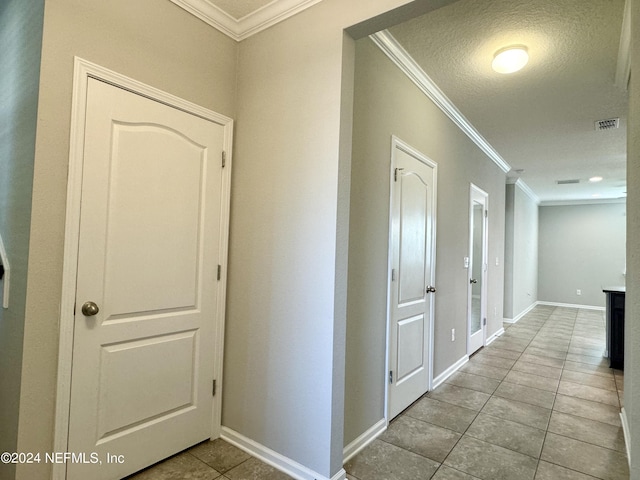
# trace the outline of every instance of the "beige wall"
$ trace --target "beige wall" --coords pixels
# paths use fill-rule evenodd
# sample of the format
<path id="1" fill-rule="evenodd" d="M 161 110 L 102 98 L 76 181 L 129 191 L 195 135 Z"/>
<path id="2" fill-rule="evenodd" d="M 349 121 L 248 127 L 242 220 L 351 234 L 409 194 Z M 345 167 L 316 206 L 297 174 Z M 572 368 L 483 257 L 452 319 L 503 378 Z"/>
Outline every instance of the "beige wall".
<path id="1" fill-rule="evenodd" d="M 44 27 L 33 195 L 31 234 L 19 427 L 18 450 L 26 452 L 52 452 L 58 346 L 58 323 L 61 287 L 73 66 L 73 55 L 78 56 L 231 117 L 235 116 L 235 95 L 237 44 L 170 2 L 154 0 L 109 0 L 46 0 Z M 49 478 L 50 464 L 19 466 L 17 478 L 32 480 Z"/>
<path id="2" fill-rule="evenodd" d="M 628 135 L 627 180 L 627 284 L 625 322 L 625 384 L 624 407 L 630 427 L 631 440 L 628 446 L 631 460 L 630 479 L 640 478 L 640 311 L 640 142 L 640 28 L 634 28 L 640 24 L 640 0 L 632 0 L 632 54 L 632 74 L 631 78 Z"/>
<path id="3" fill-rule="evenodd" d="M 11 269 L 10 303 L 8 309 L 0 308 L 0 452 L 14 452 L 17 447 L 22 351 L 27 282 L 28 254 L 32 184 L 36 131 L 38 92 L 44 1 L 9 0 L 0 3 L 0 223 L 0 234 L 6 248 Z M 13 478 L 15 465 L 0 463 L 0 478 Z M 3 297 L 3 281 L 0 281 L 0 305 Z"/>
<path id="4" fill-rule="evenodd" d="M 489 207 L 488 336 L 502 327 L 505 174 L 367 38 L 356 42 L 356 70 L 351 195 L 347 335 L 345 411 L 345 445 L 350 443 L 384 417 L 384 400 L 389 221 L 389 188 L 391 136 L 395 135 L 438 163 L 437 232 L 434 361 L 434 378 L 466 355 L 467 289 L 468 273 L 463 264 L 463 258 L 469 255 L 469 208 L 470 182 L 489 193 Z M 450 340 L 452 327 L 456 329 L 456 342 Z"/>

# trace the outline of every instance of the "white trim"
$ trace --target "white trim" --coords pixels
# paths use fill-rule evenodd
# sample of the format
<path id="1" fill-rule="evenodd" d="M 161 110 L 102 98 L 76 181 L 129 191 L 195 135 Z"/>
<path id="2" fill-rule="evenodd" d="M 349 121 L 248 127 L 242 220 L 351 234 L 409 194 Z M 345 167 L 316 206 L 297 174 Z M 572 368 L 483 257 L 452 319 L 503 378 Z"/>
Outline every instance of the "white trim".
<path id="1" fill-rule="evenodd" d="M 386 29 L 370 36 L 372 40 L 411 81 L 429 98 L 505 173 L 511 170 L 511 167 L 487 141 L 481 135 L 416 62 Z"/>
<path id="2" fill-rule="evenodd" d="M 369 445 L 374 440 L 386 430 L 389 422 L 384 417 L 344 448 L 343 453 L 344 458 L 343 463 L 347 463 L 352 458 Z"/>
<path id="3" fill-rule="evenodd" d="M 543 305 L 559 307 L 572 308 L 584 309 L 591 310 L 605 311 L 605 308 L 606 307 L 575 304 L 562 303 L 542 301 L 538 301 L 535 305 Z"/>
<path id="4" fill-rule="evenodd" d="M 473 258 L 474 242 L 473 234 L 474 234 L 473 222 L 474 218 L 474 202 L 482 202 L 484 214 L 482 218 L 483 231 L 482 244 L 481 273 L 482 280 L 480 296 L 481 300 L 480 323 L 482 331 L 482 341 L 481 345 L 478 349 L 486 345 L 486 340 L 487 324 L 482 320 L 487 318 L 486 307 L 488 293 L 487 289 L 488 265 L 488 226 L 489 194 L 474 184 L 470 182 L 469 205 L 469 236 L 468 253 L 471 264 L 467 270 L 467 326 L 466 324 L 467 355 L 473 354 L 477 349 L 472 352 L 470 351 L 471 345 L 472 301 L 473 298 L 471 281 L 473 273 L 473 266 L 476 260 Z"/>
<path id="5" fill-rule="evenodd" d="M 626 197 L 621 198 L 601 199 L 589 199 L 567 200 L 540 201 L 539 206 L 570 206 L 574 205 L 611 204 L 626 204 Z"/>
<path id="6" fill-rule="evenodd" d="M 343 468 L 331 478 L 322 475 L 287 457 L 227 427 L 222 426 L 222 431 L 221 438 L 251 455 L 296 479 L 303 480 L 346 480 L 346 473 Z"/>
<path id="7" fill-rule="evenodd" d="M 630 428 L 627 417 L 625 408 L 622 407 L 620 414 L 625 444 L 627 456 L 629 467 L 631 467 L 630 448 L 631 443 Z"/>
<path id="8" fill-rule="evenodd" d="M 452 375 L 469 361 L 469 357 L 470 356 L 466 355 L 460 359 L 455 363 L 447 369 L 444 372 L 434 379 L 433 383 L 432 390 L 435 389 L 443 383 Z"/>
<path id="9" fill-rule="evenodd" d="M 437 224 L 437 194 L 438 164 L 434 161 L 393 134 L 391 140 L 390 184 L 388 232 L 389 236 L 388 249 L 387 300 L 386 322 L 384 392 L 384 411 L 385 419 L 389 421 L 389 384 L 387 376 L 390 371 L 390 357 L 391 351 L 390 347 L 391 331 L 392 275 L 393 263 L 393 234 L 392 230 L 393 216 L 393 200 L 395 157 L 397 149 L 403 151 L 433 169 L 433 212 L 431 254 L 432 263 L 430 285 L 435 285 Z M 428 390 L 433 390 L 434 339 L 435 307 L 435 300 L 433 296 L 430 305 L 429 338 L 429 355 Z"/>
<path id="10" fill-rule="evenodd" d="M 9 306 L 10 284 L 10 273 L 11 269 L 4 243 L 0 234 L 0 264 L 2 264 L 4 268 L 4 276 L 2 280 L 3 284 L 3 298 L 2 307 L 8 310 Z"/>
<path id="11" fill-rule="evenodd" d="M 333 480 L 347 480 L 347 476 L 346 472 L 343 468 L 330 479 Z"/>
<path id="12" fill-rule="evenodd" d="M 65 236 L 64 247 L 62 289 L 59 325 L 60 329 L 53 451 L 67 451 L 71 381 L 74 323 L 74 310 L 76 286 L 77 260 L 80 227 L 81 187 L 84 150 L 84 136 L 88 78 L 94 78 L 219 124 L 224 126 L 223 148 L 227 153 L 227 165 L 222 177 L 222 193 L 227 196 L 230 189 L 230 178 L 233 120 L 210 110 L 77 57 L 75 57 L 72 105 L 70 132 L 70 150 L 68 172 Z M 218 313 L 220 323 L 224 322 L 224 309 L 225 287 L 228 241 L 228 237 L 221 233 L 220 255 L 219 264 L 223 266 L 223 278 L 217 283 Z M 224 336 L 219 334 L 215 347 L 218 384 L 221 384 L 223 346 Z M 53 465 L 52 479 L 63 480 L 66 476 L 66 466 L 63 462 Z M 222 228 L 229 225 L 229 199 L 223 199 L 220 224 Z M 220 419 L 222 394 L 218 394 L 214 399 L 213 420 Z M 220 431 L 212 427 L 212 437 L 217 437 Z"/>
<path id="13" fill-rule="evenodd" d="M 494 341 L 505 333 L 505 331 L 504 327 L 501 327 L 497 332 L 492 335 L 487 339 L 485 347 L 486 346 L 488 346 Z"/>
<path id="14" fill-rule="evenodd" d="M 207 0 L 171 0 L 172 2 L 236 41 L 241 41 L 286 19 L 312 6 L 322 0 L 275 0 L 238 20 Z"/>
<path id="15" fill-rule="evenodd" d="M 631 70 L 631 0 L 626 0 L 624 10 L 619 47 L 617 62 L 615 77 L 615 85 L 626 91 L 629 85 Z"/>
<path id="16" fill-rule="evenodd" d="M 514 324 L 516 323 L 532 310 L 538 305 L 538 302 L 534 302 L 528 307 L 512 319 L 508 318 L 503 318 L 503 322 Z"/>
<path id="17" fill-rule="evenodd" d="M 541 202 L 539 198 L 531 189 L 522 179 L 518 179 L 515 183 L 515 185 L 519 187 L 537 206 Z"/>

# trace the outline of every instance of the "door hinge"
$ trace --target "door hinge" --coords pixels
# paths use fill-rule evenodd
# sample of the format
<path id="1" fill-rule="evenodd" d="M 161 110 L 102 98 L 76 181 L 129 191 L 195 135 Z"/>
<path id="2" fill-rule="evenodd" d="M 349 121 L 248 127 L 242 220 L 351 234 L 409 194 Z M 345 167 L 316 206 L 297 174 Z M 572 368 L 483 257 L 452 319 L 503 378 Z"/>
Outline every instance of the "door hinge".
<path id="1" fill-rule="evenodd" d="M 487 321 L 486 317 L 484 318 L 483 319 L 483 326 L 486 326 L 487 325 Z"/>
<path id="2" fill-rule="evenodd" d="M 223 169 L 226 165 L 226 151 L 222 151 L 221 157 L 222 161 L 222 167 Z"/>
<path id="3" fill-rule="evenodd" d="M 395 281 L 396 279 L 395 269 L 392 269 L 391 276 L 391 281 Z"/>
<path id="4" fill-rule="evenodd" d="M 485 210 L 485 218 L 488 218 L 488 210 Z"/>
<path id="5" fill-rule="evenodd" d="M 404 170 L 404 168 L 395 168 L 394 173 L 394 182 L 397 182 L 398 178 L 398 172 Z"/>
<path id="6" fill-rule="evenodd" d="M 218 281 L 221 280 L 221 267 L 222 269 L 221 265 L 218 265 L 217 268 L 217 279 Z"/>
<path id="7" fill-rule="evenodd" d="M 389 371 L 389 383 L 392 384 L 393 384 L 393 371 Z"/>
<path id="8" fill-rule="evenodd" d="M 212 382 L 212 396 L 215 396 L 216 392 L 216 382 L 215 378 Z"/>

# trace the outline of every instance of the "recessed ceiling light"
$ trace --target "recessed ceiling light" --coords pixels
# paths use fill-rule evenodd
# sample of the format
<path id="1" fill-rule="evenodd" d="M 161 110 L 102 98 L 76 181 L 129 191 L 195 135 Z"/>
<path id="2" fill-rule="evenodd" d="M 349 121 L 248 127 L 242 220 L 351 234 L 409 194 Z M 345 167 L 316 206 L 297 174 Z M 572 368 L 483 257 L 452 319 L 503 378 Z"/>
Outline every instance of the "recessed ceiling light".
<path id="1" fill-rule="evenodd" d="M 589 181 L 595 183 L 595 182 L 599 182 L 603 180 L 603 177 L 601 176 L 594 176 L 589 179 Z"/>
<path id="2" fill-rule="evenodd" d="M 499 73 L 506 74 L 513 73 L 523 68 L 528 63 L 528 52 L 526 47 L 521 45 L 514 45 L 498 50 L 494 55 L 492 66 L 493 70 Z"/>

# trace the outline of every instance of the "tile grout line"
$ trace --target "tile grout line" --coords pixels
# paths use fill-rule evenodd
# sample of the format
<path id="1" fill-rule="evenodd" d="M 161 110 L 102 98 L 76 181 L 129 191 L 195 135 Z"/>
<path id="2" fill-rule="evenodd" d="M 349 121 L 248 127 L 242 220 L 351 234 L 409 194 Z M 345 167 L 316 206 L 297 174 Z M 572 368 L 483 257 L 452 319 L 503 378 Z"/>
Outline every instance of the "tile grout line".
<path id="1" fill-rule="evenodd" d="M 552 433 L 555 435 L 571 440 L 576 441 L 580 441 L 585 443 L 591 445 L 618 453 L 623 453 L 616 450 L 586 441 L 582 440 L 578 440 L 572 437 L 552 432 L 549 432 L 549 427 L 551 418 L 550 416 L 549 424 L 546 431 L 545 436 L 545 440 L 546 442 L 547 433 Z M 566 466 L 558 464 L 548 460 L 542 460 L 542 450 L 540 458 L 538 465 L 539 468 L 540 460 L 583 475 L 588 475 L 599 480 L 604 480 L 599 477 L 596 477 L 590 474 L 585 473 Z M 573 341 L 573 336 L 575 331 L 575 327 L 578 322 L 579 309 L 578 309 L 571 336 L 571 341 Z M 556 398 L 559 393 L 557 393 L 553 403 L 551 415 L 553 415 L 555 404 Z M 585 417 L 580 417 L 573 415 L 569 414 L 565 414 L 573 417 L 580 418 L 587 418 Z M 564 373 L 564 364 L 566 363 L 566 359 L 563 364 L 562 370 Z M 590 420 L 597 421 L 597 420 L 590 419 Z M 543 444 L 544 447 L 544 441 Z M 537 467 L 536 472 L 537 473 Z"/>
<path id="2" fill-rule="evenodd" d="M 547 438 L 549 432 L 549 428 L 553 414 L 556 401 L 560 385 L 560 380 L 564 371 L 564 366 L 566 362 L 566 354 L 565 359 L 561 368 L 561 373 L 551 407 L 551 409 L 545 432 L 536 467 L 536 471 L 534 473 L 534 480 L 537 475 L 542 458 L 544 448 Z M 570 345 L 573 338 L 573 333 L 575 330 L 575 318 L 570 339 L 568 344 Z M 545 322 L 545 326 L 548 321 L 551 315 L 550 315 Z M 576 319 L 577 317 L 577 311 L 576 313 Z"/>
<path id="3" fill-rule="evenodd" d="M 460 372 L 471 377 L 476 376 L 480 382 L 480 386 L 458 385 L 454 383 L 448 384 L 455 387 L 488 395 L 486 399 L 477 410 L 466 407 L 446 400 L 430 397 L 430 395 L 435 389 L 422 396 L 416 402 L 420 401 L 424 398 L 430 398 L 441 403 L 462 408 L 473 411 L 473 416 L 462 432 L 440 425 L 433 424 L 429 421 L 407 415 L 407 410 L 401 414 L 413 419 L 454 433 L 459 435 L 441 462 L 437 462 L 432 458 L 404 447 L 382 440 L 384 442 L 411 453 L 438 463 L 437 467 L 433 474 L 430 478 L 433 478 L 443 467 L 467 474 L 476 478 L 480 478 L 477 472 L 468 472 L 461 470 L 455 466 L 445 464 L 464 437 L 470 438 L 496 446 L 512 452 L 520 454 L 536 460 L 535 469 L 533 472 L 533 479 L 538 473 L 544 448 L 549 433 L 553 433 L 563 438 L 580 442 L 614 452 L 621 453 L 617 450 L 598 444 L 589 441 L 581 440 L 565 434 L 557 434 L 549 430 L 552 418 L 554 413 L 561 382 L 563 381 L 586 387 L 609 391 L 592 385 L 569 380 L 563 380 L 564 373 L 569 371 L 584 375 L 588 375 L 595 378 L 600 377 L 607 378 L 590 371 L 584 371 L 567 369 L 568 356 L 571 349 L 588 349 L 591 336 L 588 330 L 592 327 L 590 318 L 581 318 L 580 309 L 571 312 L 568 316 L 562 312 L 558 312 L 558 307 L 533 317 L 532 322 L 527 324 L 525 329 L 529 332 L 530 338 L 525 338 L 515 335 L 508 336 L 507 339 L 516 340 L 514 346 L 518 344 L 519 348 L 525 347 L 520 351 L 507 349 L 496 346 L 499 349 L 511 352 L 509 358 L 498 355 L 494 357 L 512 361 L 510 368 L 504 368 L 504 363 L 500 366 L 482 363 L 477 364 L 481 372 L 483 367 L 497 368 L 507 373 L 500 379 L 474 372 Z M 540 452 L 537 457 L 531 455 L 518 450 L 514 450 L 468 434 L 469 429 L 477 421 L 479 416 L 493 397 L 507 400 L 518 401 L 525 404 L 543 408 L 549 410 L 549 415 L 544 430 L 527 424 L 521 424 L 529 427 L 544 431 Z M 553 378 L 524 371 L 518 370 L 516 364 L 521 361 L 525 363 L 530 363 L 521 359 L 526 352 L 526 350 L 538 341 L 544 344 L 553 340 L 554 334 L 563 336 L 568 335 L 568 343 L 566 346 L 566 351 L 562 351 L 564 357 L 562 360 L 561 367 L 549 366 L 550 367 L 559 369 L 560 376 L 556 379 L 557 383 L 554 391 L 517 383 L 506 380 L 507 376 L 512 372 L 517 372 L 531 375 L 542 378 Z M 513 398 L 503 397 L 496 393 L 503 383 L 551 393 L 553 397 L 550 407 L 548 408 L 538 404 L 531 403 Z M 549 460 L 544 461 L 561 468 L 584 475 L 584 473 L 580 471 L 555 462 L 557 461 Z M 490 394 L 485 389 L 481 390 L 488 382 L 490 387 L 493 381 L 497 381 L 497 385 Z M 618 397 L 620 396 L 618 388 L 624 378 L 618 379 L 613 373 L 614 383 Z M 549 348 L 542 347 L 537 347 L 542 355 Z M 578 357 L 571 360 L 571 361 L 578 364 L 583 364 Z M 587 418 L 566 413 L 565 415 L 576 418 Z M 593 418 L 588 419 L 592 421 L 610 425 Z M 599 324 L 594 326 L 600 328 L 603 326 Z M 493 415 L 486 413 L 485 415 L 494 417 Z M 559 322 L 558 328 L 553 327 Z M 584 366 L 593 365 L 584 363 Z M 575 355 L 586 356 L 579 353 Z M 517 354 L 514 359 L 510 357 Z M 512 422 L 520 424 L 517 420 Z M 577 335 L 581 340 L 576 340 Z M 557 317 L 553 318 L 557 312 Z M 592 345 L 596 343 L 594 339 Z M 540 367 L 545 365 L 538 364 Z M 473 361 L 473 355 L 470 360 Z M 532 362 L 531 365 L 537 365 Z"/>
<path id="4" fill-rule="evenodd" d="M 514 366 L 523 354 L 524 350 L 522 352 L 518 352 L 519 354 L 517 358 L 513 359 L 514 361 L 510 368 L 508 369 L 507 373 L 494 390 L 476 413 L 476 414 L 465 430 L 461 435 L 442 462 L 434 474 L 435 475 L 442 465 L 448 466 L 444 464 L 447 459 L 451 454 L 467 432 L 471 426 L 476 420 L 488 402 L 494 397 L 495 393 L 503 382 L 507 375 L 512 371 Z M 539 331 L 540 329 L 539 327 L 534 336 L 527 344 L 526 350 L 533 340 Z M 468 474 L 467 472 L 462 472 L 469 475 L 476 476 L 472 474 Z M 537 471 L 537 464 L 536 466 L 536 473 Z M 513 423 L 519 423 L 518 421 Z M 502 398 L 501 396 L 497 398 Z M 475 438 L 474 436 L 470 438 Z M 490 443 L 489 441 L 485 443 Z M 506 449 L 512 451 L 514 450 Z M 515 453 L 520 453 L 519 451 Z M 454 470 L 461 471 L 456 469 Z M 534 477 L 535 479 L 535 472 Z M 482 347 L 485 348 L 487 347 Z M 487 378 L 489 377 L 484 377 Z M 511 382 L 506 382 L 509 383 Z M 485 440 L 480 440 L 483 441 Z M 506 447 L 501 447 L 504 448 Z M 538 462 L 539 464 L 539 459 Z M 451 468 L 453 467 L 448 467 Z"/>

